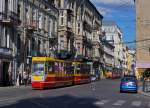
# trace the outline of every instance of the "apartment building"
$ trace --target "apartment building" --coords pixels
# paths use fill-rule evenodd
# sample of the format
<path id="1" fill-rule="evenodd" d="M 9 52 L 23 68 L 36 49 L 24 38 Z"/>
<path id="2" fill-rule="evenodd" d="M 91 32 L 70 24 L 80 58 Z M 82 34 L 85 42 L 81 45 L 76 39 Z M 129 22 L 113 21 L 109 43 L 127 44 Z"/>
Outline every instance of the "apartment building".
<path id="1" fill-rule="evenodd" d="M 114 49 L 114 68 L 118 69 L 118 71 L 122 72 L 123 64 L 122 66 L 123 62 L 123 56 L 122 58 L 123 54 L 123 38 L 122 40 L 123 35 L 120 29 L 117 24 L 113 21 L 104 21 L 103 23 L 102 30 L 106 31 L 105 32 L 106 39 L 109 43 L 113 44 L 115 48 Z"/>
<path id="2" fill-rule="evenodd" d="M 15 56 L 16 51 L 15 48 L 16 44 L 15 44 L 17 27 L 20 23 L 21 22 L 17 13 L 17 0 L 0 0 L 0 85 L 8 85 L 12 83 L 11 80 L 13 80 L 14 76 L 13 69 L 14 63 L 14 59 L 16 55 Z M 9 76 L 12 76 L 10 79 Z"/>
<path id="3" fill-rule="evenodd" d="M 136 42 L 137 40 L 136 47 L 136 70 L 139 77 L 141 77 L 142 72 L 146 69 L 149 68 L 150 68 L 150 14 L 148 14 L 150 9 L 150 1 L 148 0 L 135 0 L 136 8 Z"/>
<path id="4" fill-rule="evenodd" d="M 128 63 L 127 65 L 128 59 L 128 55 L 129 47 L 128 49 L 127 45 L 123 44 L 122 55 L 122 64 L 123 74 L 128 74 Z"/>
<path id="5" fill-rule="evenodd" d="M 95 32 L 100 31 L 101 23 L 102 19 L 102 15 L 98 12 L 94 5 L 88 0 L 55 0 L 55 3 L 57 7 L 59 10 L 59 28 L 58 32 L 59 38 L 59 46 L 58 44 L 59 51 L 64 50 L 65 50 L 68 52 L 73 52 L 75 53 L 75 56 L 82 55 L 86 57 L 88 56 L 92 57 L 91 52 L 90 54 L 90 49 L 92 49 L 92 44 L 93 30 L 93 26 L 95 26 Z M 73 51 L 77 51 L 75 52 Z M 97 39 L 97 36 L 96 37 Z"/>
<path id="6" fill-rule="evenodd" d="M 70 57 L 73 59 L 80 60 L 87 59 L 85 60 L 90 60 L 94 59 L 96 61 L 103 61 L 99 58 L 102 58 L 102 52 L 103 48 L 101 43 L 100 40 L 103 34 L 101 29 L 103 16 L 99 13 L 94 5 L 88 0 L 55 0 L 55 3 L 57 7 L 59 10 L 59 21 L 58 38 L 59 36 L 58 43 L 59 43 L 58 47 L 58 51 L 61 52 L 68 52 L 66 53 L 62 53 L 62 55 L 64 55 L 68 53 L 69 53 L 73 56 Z M 93 65 L 93 62 L 90 62 L 91 65 Z"/>
<path id="7" fill-rule="evenodd" d="M 1 76 L 0 80 L 3 84 L 8 83 L 8 78 L 14 83 L 15 83 L 17 74 L 16 72 L 21 72 L 21 75 L 26 67 L 31 68 L 31 58 L 34 56 L 55 56 L 55 52 L 57 51 L 58 38 L 57 37 L 57 30 L 58 12 L 57 8 L 54 5 L 54 1 L 52 0 L 1 0 L 0 3 L 0 31 L 2 31 L 0 36 L 1 41 L 0 42 L 1 51 L 2 55 L 0 64 L 1 64 L 0 68 L 1 66 L 0 76 Z M 11 66 L 8 64 L 12 64 Z"/>
<path id="8" fill-rule="evenodd" d="M 134 75 L 132 74 L 136 75 L 135 68 L 136 64 L 135 66 L 136 62 L 135 51 L 130 49 L 128 49 L 127 54 L 127 64 L 128 74 L 130 74 Z"/>
<path id="9" fill-rule="evenodd" d="M 103 56 L 104 60 L 105 68 L 105 72 L 113 72 L 114 70 L 114 61 L 115 63 L 114 58 L 114 50 L 115 46 L 111 43 L 110 43 L 105 39 L 103 40 L 104 52 L 104 58 Z"/>
<path id="10" fill-rule="evenodd" d="M 4 85 L 11 83 L 15 84 L 18 71 L 22 74 L 26 68 L 31 69 L 31 58 L 34 56 L 46 56 L 62 58 L 69 54 L 71 59 L 76 60 L 90 60 L 89 64 L 91 64 L 91 72 L 95 72 L 95 71 L 99 72 L 100 66 L 102 66 L 103 60 L 103 47 L 101 41 L 102 36 L 103 38 L 103 33 L 101 28 L 103 16 L 99 13 L 94 5 L 88 0 L 0 0 L 0 83 Z M 93 64 L 95 69 L 93 70 Z"/>

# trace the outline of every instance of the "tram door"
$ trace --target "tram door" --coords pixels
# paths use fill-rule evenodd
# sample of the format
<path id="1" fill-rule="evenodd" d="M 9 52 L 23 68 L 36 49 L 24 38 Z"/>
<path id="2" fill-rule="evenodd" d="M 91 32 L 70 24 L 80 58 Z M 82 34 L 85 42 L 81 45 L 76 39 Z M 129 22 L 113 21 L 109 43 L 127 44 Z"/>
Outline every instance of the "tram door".
<path id="1" fill-rule="evenodd" d="M 3 86 L 5 86 L 9 85 L 9 76 L 8 71 L 10 62 L 4 62 L 2 63 L 3 65 L 3 70 L 2 68 L 3 76 L 2 80 Z"/>

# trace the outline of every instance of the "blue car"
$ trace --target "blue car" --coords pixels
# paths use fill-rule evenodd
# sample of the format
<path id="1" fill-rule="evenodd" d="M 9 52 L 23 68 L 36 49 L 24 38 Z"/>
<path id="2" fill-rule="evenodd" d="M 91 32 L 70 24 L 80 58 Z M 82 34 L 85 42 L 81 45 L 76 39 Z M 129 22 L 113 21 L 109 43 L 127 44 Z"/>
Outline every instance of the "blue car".
<path id="1" fill-rule="evenodd" d="M 137 93 L 138 89 L 138 87 L 137 80 L 135 76 L 124 76 L 121 80 L 120 86 L 120 90 L 121 94 L 123 92 L 133 92 Z"/>

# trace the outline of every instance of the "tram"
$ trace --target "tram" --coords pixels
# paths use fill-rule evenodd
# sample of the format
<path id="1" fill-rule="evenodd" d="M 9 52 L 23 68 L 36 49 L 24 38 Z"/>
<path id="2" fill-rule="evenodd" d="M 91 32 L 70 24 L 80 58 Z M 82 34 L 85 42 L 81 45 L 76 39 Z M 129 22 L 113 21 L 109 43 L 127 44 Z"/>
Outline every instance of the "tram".
<path id="1" fill-rule="evenodd" d="M 32 57 L 32 78 L 31 80 L 32 84 L 32 88 L 35 89 L 39 89 L 52 88 L 56 87 L 72 85 L 77 84 L 87 83 L 90 82 L 90 66 L 85 62 L 86 63 L 70 61 L 61 60 L 53 58 L 47 57 Z"/>

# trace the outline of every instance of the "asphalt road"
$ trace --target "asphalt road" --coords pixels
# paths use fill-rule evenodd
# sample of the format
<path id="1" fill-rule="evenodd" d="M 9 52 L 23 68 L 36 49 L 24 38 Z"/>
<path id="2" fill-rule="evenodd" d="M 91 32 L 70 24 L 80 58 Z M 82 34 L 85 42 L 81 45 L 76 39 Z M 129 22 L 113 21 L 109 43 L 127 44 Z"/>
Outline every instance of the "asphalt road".
<path id="1" fill-rule="evenodd" d="M 0 108 L 150 108 L 150 98 L 143 95 L 139 93 L 138 94 L 132 93 L 119 93 L 119 80 L 102 80 L 100 81 L 88 84 L 73 86 L 48 90 L 32 90 L 31 87 L 16 87 L 0 88 Z"/>

